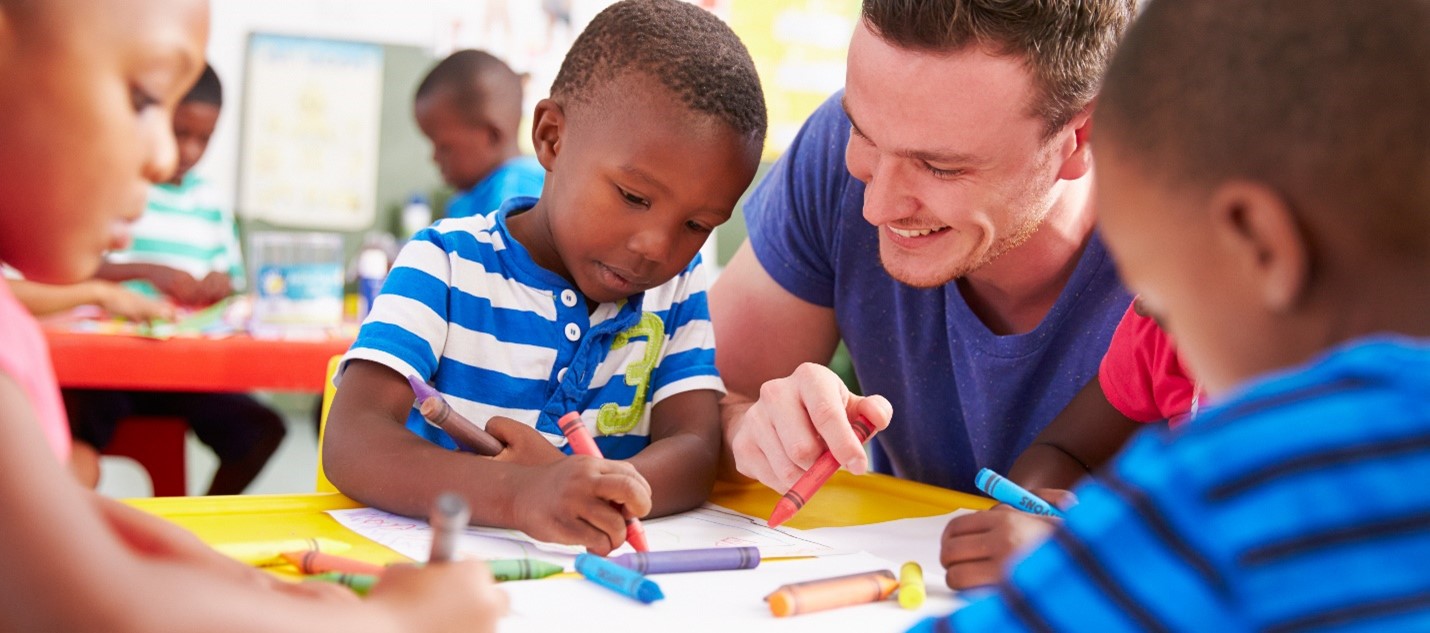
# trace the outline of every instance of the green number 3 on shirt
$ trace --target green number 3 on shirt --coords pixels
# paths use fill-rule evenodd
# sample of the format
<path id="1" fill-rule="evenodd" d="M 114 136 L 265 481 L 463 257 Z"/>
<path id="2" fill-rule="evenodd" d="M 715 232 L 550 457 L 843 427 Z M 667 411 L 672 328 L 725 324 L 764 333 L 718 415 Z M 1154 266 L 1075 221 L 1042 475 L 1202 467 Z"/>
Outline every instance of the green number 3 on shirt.
<path id="1" fill-rule="evenodd" d="M 617 335 L 611 346 L 612 353 L 625 346 L 632 338 L 647 336 L 647 344 L 642 358 L 627 365 L 624 374 L 625 383 L 636 388 L 631 406 L 623 408 L 614 403 L 607 403 L 601 406 L 597 418 L 597 432 L 602 435 L 627 433 L 634 429 L 643 417 L 651 375 L 659 358 L 665 339 L 664 322 L 655 313 L 645 312 L 638 323 Z"/>

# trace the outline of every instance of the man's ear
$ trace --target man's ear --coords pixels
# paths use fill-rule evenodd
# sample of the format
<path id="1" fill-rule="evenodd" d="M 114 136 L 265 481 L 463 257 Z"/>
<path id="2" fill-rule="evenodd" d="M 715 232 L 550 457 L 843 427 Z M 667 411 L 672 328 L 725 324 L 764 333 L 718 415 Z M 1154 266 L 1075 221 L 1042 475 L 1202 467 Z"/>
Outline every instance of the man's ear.
<path id="1" fill-rule="evenodd" d="M 1251 283 L 1252 296 L 1259 296 L 1265 307 L 1274 312 L 1283 312 L 1293 308 L 1304 299 L 1310 282 L 1311 266 L 1309 245 L 1289 204 L 1278 192 L 1262 183 L 1243 180 L 1232 180 L 1219 185 L 1209 198 L 1209 215 L 1214 238 L 1222 250 L 1221 256 L 1230 256 L 1233 273 Z"/>
<path id="2" fill-rule="evenodd" d="M 540 100 L 534 109 L 532 127 L 532 139 L 536 157 L 545 170 L 549 172 L 553 170 L 554 161 L 561 149 L 561 140 L 564 132 L 565 112 L 559 104 L 549 98 Z"/>
<path id="3" fill-rule="evenodd" d="M 1092 114 L 1093 104 L 1090 104 L 1072 118 L 1060 134 L 1064 135 L 1059 154 L 1064 159 L 1058 173 L 1058 178 L 1066 180 L 1074 180 L 1082 177 L 1088 173 L 1092 165 L 1092 157 L 1088 143 L 1093 123 Z"/>

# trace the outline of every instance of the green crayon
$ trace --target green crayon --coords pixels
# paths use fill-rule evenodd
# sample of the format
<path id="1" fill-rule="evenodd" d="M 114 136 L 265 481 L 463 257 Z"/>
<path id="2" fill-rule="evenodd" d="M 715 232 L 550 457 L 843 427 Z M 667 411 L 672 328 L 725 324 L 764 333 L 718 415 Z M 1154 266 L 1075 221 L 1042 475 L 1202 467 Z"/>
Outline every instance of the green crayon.
<path id="1" fill-rule="evenodd" d="M 326 572 L 305 577 L 305 581 L 312 581 L 329 582 L 343 585 L 349 588 L 359 595 L 365 596 L 379 580 L 377 576 L 369 574 L 334 572 Z"/>
<path id="2" fill-rule="evenodd" d="M 485 561 L 495 578 L 499 582 L 537 579 L 543 578 L 565 571 L 562 566 L 544 561 L 529 559 L 501 559 Z"/>

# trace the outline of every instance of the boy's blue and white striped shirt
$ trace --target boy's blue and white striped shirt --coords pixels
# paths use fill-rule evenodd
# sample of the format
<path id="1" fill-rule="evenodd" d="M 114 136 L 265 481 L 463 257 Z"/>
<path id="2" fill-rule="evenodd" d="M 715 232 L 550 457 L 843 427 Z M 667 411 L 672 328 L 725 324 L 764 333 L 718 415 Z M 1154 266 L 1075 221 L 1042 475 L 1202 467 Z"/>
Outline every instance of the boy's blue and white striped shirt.
<path id="1" fill-rule="evenodd" d="M 559 447 L 566 442 L 555 421 L 569 411 L 579 411 L 607 458 L 627 458 L 649 444 L 651 408 L 666 397 L 691 390 L 725 391 L 714 363 L 714 337 L 706 300 L 707 279 L 698 256 L 673 280 L 619 303 L 600 304 L 589 316 L 581 290 L 555 273 L 540 267 L 508 232 L 506 217 L 535 205 L 535 198 L 513 198 L 488 215 L 443 220 L 418 233 L 402 250 L 344 362 L 362 358 L 431 383 L 459 413 L 481 426 L 492 416 L 505 416 L 533 426 Z M 426 423 L 415 408 L 408 414 L 407 427 L 433 442 L 452 449 L 456 445 L 444 432 Z"/>

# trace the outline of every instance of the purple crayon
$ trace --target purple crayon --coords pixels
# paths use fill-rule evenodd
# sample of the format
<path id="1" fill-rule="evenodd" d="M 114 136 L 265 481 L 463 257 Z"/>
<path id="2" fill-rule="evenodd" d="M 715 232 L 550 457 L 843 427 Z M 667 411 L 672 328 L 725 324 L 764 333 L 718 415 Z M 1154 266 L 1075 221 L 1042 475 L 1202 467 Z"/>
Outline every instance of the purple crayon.
<path id="1" fill-rule="evenodd" d="M 758 547 L 746 546 L 629 553 L 609 558 L 611 562 L 643 574 L 652 574 L 747 569 L 758 567 L 760 560 Z"/>
<path id="2" fill-rule="evenodd" d="M 408 376 L 407 379 L 415 394 L 420 414 L 431 424 L 445 431 L 463 449 L 480 455 L 491 456 L 499 454 L 505 447 L 499 440 L 451 408 L 439 392 L 414 376 Z"/>

